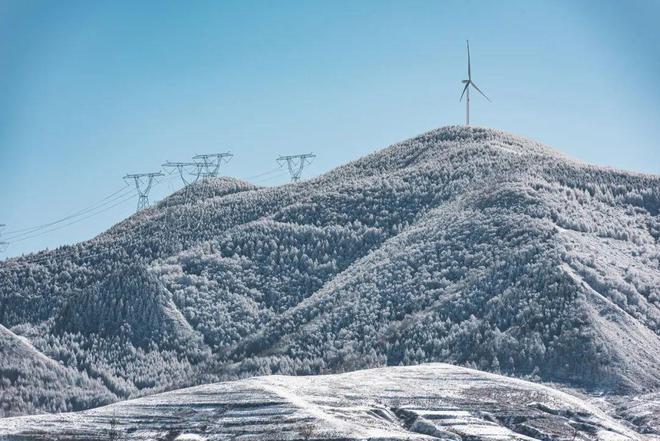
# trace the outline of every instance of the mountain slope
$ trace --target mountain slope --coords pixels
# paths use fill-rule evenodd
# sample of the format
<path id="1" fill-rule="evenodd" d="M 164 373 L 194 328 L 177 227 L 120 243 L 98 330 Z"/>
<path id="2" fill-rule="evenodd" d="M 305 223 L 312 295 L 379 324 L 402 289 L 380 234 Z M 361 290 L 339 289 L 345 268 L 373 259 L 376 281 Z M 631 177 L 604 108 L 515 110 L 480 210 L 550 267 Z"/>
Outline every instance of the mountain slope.
<path id="1" fill-rule="evenodd" d="M 640 441 L 648 439 L 609 417 L 595 407 L 569 394 L 536 384 L 445 364 L 430 364 L 411 367 L 392 367 L 354 372 L 349 374 L 303 377 L 272 376 L 200 386 L 147 397 L 76 414 L 0 419 L 0 434 L 23 440 L 43 439 L 55 436 L 70 439 L 106 440 L 113 429 L 117 438 L 160 440 L 170 439 L 219 440 L 241 439 L 262 440 L 281 439 L 285 440 L 326 439 L 359 440 L 417 440 L 530 441 L 550 439 L 560 441 L 599 440 Z"/>
<path id="2" fill-rule="evenodd" d="M 0 416 L 13 416 L 43 410 L 58 412 L 78 410 L 115 401 L 117 397 L 106 390 L 101 381 L 91 378 L 84 373 L 63 366 L 36 350 L 26 339 L 19 337 L 0 325 Z"/>
<path id="3" fill-rule="evenodd" d="M 0 323 L 27 336 L 40 351 L 77 370 L 102 373 L 118 397 L 130 397 L 171 387 L 259 374 L 300 374 L 338 372 L 376 366 L 443 361 L 542 380 L 620 392 L 655 391 L 660 384 L 660 177 L 609 170 L 575 162 L 538 143 L 494 130 L 469 127 L 447 127 L 407 140 L 336 169 L 311 181 L 263 189 L 229 178 L 200 181 L 124 221 L 91 241 L 0 263 Z M 99 315 L 109 319 L 102 329 L 91 325 L 90 319 Z M 138 327 L 146 316 L 149 327 Z M 133 277 L 141 281 L 133 290 Z"/>

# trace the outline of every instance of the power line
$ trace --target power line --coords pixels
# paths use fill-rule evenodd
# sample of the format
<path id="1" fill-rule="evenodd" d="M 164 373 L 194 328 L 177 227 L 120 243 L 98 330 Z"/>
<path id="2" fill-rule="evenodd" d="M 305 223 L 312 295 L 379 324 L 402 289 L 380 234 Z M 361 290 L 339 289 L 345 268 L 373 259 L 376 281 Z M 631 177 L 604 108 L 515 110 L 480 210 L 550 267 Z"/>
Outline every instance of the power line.
<path id="1" fill-rule="evenodd" d="M 164 174 L 160 172 L 148 173 L 128 174 L 123 178 L 127 181 L 133 181 L 137 194 L 133 193 L 127 185 L 119 189 L 97 202 L 57 220 L 36 226 L 11 231 L 9 236 L 10 242 L 0 242 L 0 247 L 38 237 L 73 225 L 103 213 L 138 196 L 138 212 L 149 205 L 149 194 L 152 189 L 164 182 L 170 181 L 176 177 L 171 176 L 163 180 L 156 179 Z M 225 153 L 197 155 L 193 158 L 196 162 L 166 162 L 163 167 L 176 169 L 184 183 L 188 184 L 183 174 L 188 166 L 197 168 L 197 173 L 188 172 L 191 176 L 196 176 L 195 181 L 201 177 L 217 176 L 221 164 L 230 160 L 234 155 L 226 151 Z M 261 182 L 279 178 L 287 174 L 280 169 L 286 161 L 289 174 L 294 182 L 298 181 L 305 165 L 309 164 L 316 155 L 310 153 L 301 155 L 280 156 L 277 160 L 281 167 L 251 176 L 245 179 L 262 178 L 255 181 Z M 31 259 L 28 255 L 21 258 L 25 260 L 19 264 L 36 264 L 59 256 L 69 251 L 47 252 L 47 255 Z M 98 253 L 85 257 L 85 259 L 105 254 Z"/>
<path id="2" fill-rule="evenodd" d="M 47 223 L 30 227 L 10 231 L 6 233 L 8 238 L 11 239 L 19 237 L 66 221 L 73 218 L 83 215 L 90 211 L 116 200 L 115 196 L 118 198 L 127 195 L 129 189 L 127 184 L 125 186 L 116 191 L 97 202 L 64 217 Z"/>
<path id="3" fill-rule="evenodd" d="M 255 183 L 261 183 L 269 181 L 286 176 L 289 173 L 286 171 L 279 171 L 281 172 L 271 176 L 267 176 L 263 178 L 252 181 Z"/>
<path id="4" fill-rule="evenodd" d="M 47 255 L 39 257 L 24 256 L 16 257 L 24 260 L 25 261 L 13 263 L 14 266 L 24 266 L 34 264 L 38 264 L 70 253 L 68 250 L 66 251 L 47 251 Z M 103 210 L 93 213 L 86 217 L 54 229 L 38 234 L 32 237 L 37 237 L 52 231 L 63 228 L 102 213 L 131 199 L 135 198 L 136 194 L 132 194 L 115 204 Z M 93 257 L 96 257 L 113 252 L 115 250 L 109 250 L 102 252 L 93 254 L 82 258 L 78 257 L 77 260 L 86 260 Z M 174 178 L 173 176 L 169 178 L 158 182 L 153 185 L 155 187 Z"/>
<path id="5" fill-rule="evenodd" d="M 46 251 L 44 255 L 31 257 L 27 256 L 12 258 L 21 260 L 9 263 L 6 261 L 1 263 L 5 263 L 13 267 L 19 267 L 28 268 L 32 265 L 38 265 L 43 263 L 66 255 L 70 255 L 74 250 L 70 248 L 61 250 Z M 85 220 L 109 210 L 112 208 L 135 198 L 136 194 L 131 194 L 126 197 L 119 197 L 121 200 L 112 205 L 96 211 L 82 218 L 46 231 L 41 232 L 28 238 L 36 237 L 55 231 Z M 114 253 L 116 249 L 106 249 L 106 250 L 82 256 L 76 256 L 72 264 L 81 265 L 92 259 Z M 166 182 L 176 179 L 175 175 L 153 183 L 152 189 Z M 259 181 L 275 179 L 288 174 L 283 171 L 272 176 L 267 176 Z M 264 176 L 282 169 L 277 168 L 257 175 L 258 176 Z M 27 237 L 20 240 L 27 240 Z"/>
<path id="6" fill-rule="evenodd" d="M 96 202 L 56 220 L 42 224 L 6 232 L 4 237 L 7 241 L 0 242 L 0 250 L 10 244 L 38 237 L 74 224 L 105 212 L 133 198 L 132 191 L 127 184 Z M 196 176 L 195 182 L 200 175 L 208 176 L 217 173 L 216 166 L 223 162 L 227 162 L 234 155 L 227 153 L 199 155 L 195 156 L 203 162 L 166 162 L 163 166 L 176 168 L 185 185 L 189 182 L 181 175 L 185 170 L 181 167 L 193 167 L 200 170 L 199 174 L 189 172 L 191 176 Z M 282 177 L 283 173 L 272 174 L 282 170 L 279 168 L 275 168 L 249 177 L 246 179 L 262 178 L 255 181 L 262 182 Z M 136 187 L 139 196 L 141 191 L 147 194 L 140 196 L 142 205 L 148 202 L 149 185 L 144 185 L 145 181 L 141 181 L 140 189 Z M 135 179 L 135 175 L 128 175 L 125 177 Z M 152 186 L 158 185 L 163 181 L 156 181 Z M 154 174 L 154 177 L 162 175 Z M 168 182 L 172 178 L 164 180 Z"/>
<path id="7" fill-rule="evenodd" d="M 130 191 L 127 193 L 125 192 L 107 200 L 104 204 L 101 204 L 94 208 L 85 212 L 88 215 L 77 219 L 60 226 L 36 233 L 36 231 L 29 231 L 13 237 L 10 243 L 15 243 L 41 236 L 54 231 L 76 224 L 85 220 L 103 213 L 115 207 L 135 198 L 136 195 Z M 55 225 L 57 223 L 51 223 L 51 225 Z"/>
<path id="8" fill-rule="evenodd" d="M 129 188 L 129 191 L 121 193 L 112 198 L 107 200 L 102 203 L 84 210 L 79 211 L 76 216 L 68 216 L 55 222 L 52 222 L 48 224 L 44 224 L 44 226 L 37 229 L 31 229 L 19 234 L 15 234 L 10 237 L 9 238 L 12 243 L 27 236 L 31 236 L 35 233 L 42 231 L 48 227 L 60 224 L 68 220 L 77 219 L 84 215 L 95 212 L 127 196 L 132 195 L 132 193 Z"/>
<path id="9" fill-rule="evenodd" d="M 72 221 L 63 225 L 53 228 L 31 235 L 26 236 L 16 240 L 14 240 L 10 243 L 18 243 L 30 239 L 42 236 L 42 235 L 50 233 L 75 224 L 105 212 L 136 197 L 136 194 L 131 194 L 115 203 L 102 209 L 102 210 L 94 212 L 83 217 Z"/>
<path id="10" fill-rule="evenodd" d="M 277 172 L 281 172 L 281 167 L 277 167 L 262 173 L 244 178 L 244 179 L 248 180 L 258 178 L 262 176 L 267 176 L 265 175 L 271 174 Z"/>
<path id="11" fill-rule="evenodd" d="M 0 241 L 0 252 L 4 252 L 6 249 L 8 245 L 8 242 L 2 241 Z M 5 225 L 6 224 L 0 224 L 0 237 L 2 233 L 2 229 L 4 229 Z"/>
<path id="12" fill-rule="evenodd" d="M 105 204 L 99 206 L 92 210 L 87 211 L 88 215 L 51 229 L 34 234 L 31 232 L 24 233 L 20 235 L 15 236 L 11 242 L 8 242 L 8 244 L 16 243 L 41 236 L 81 222 L 85 220 L 103 213 L 130 200 L 134 199 L 137 195 L 129 192 L 131 194 L 122 194 L 107 200 Z M 162 183 L 168 181 L 166 180 L 155 183 L 154 187 Z M 117 202 L 113 204 L 108 206 L 108 204 L 112 202 Z"/>
<path id="13" fill-rule="evenodd" d="M 6 261 L 4 263 L 12 267 L 28 267 L 32 265 L 38 265 L 53 259 L 57 259 L 65 255 L 70 254 L 70 250 L 63 251 L 46 251 L 47 254 L 43 256 L 29 260 L 27 256 L 13 258 L 16 259 L 23 259 L 23 261 L 10 262 Z M 83 256 L 76 256 L 76 263 L 83 262 L 83 263 L 93 258 L 107 255 L 116 251 L 113 249 L 107 249 L 107 250 Z"/>

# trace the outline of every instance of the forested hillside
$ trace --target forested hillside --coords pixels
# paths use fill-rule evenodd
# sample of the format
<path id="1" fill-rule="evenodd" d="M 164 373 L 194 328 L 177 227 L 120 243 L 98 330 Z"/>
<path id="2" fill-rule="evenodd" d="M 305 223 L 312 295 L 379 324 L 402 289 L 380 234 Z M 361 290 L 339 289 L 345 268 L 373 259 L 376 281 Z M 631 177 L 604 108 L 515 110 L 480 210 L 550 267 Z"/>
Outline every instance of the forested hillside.
<path id="1" fill-rule="evenodd" d="M 97 400 L 121 399 L 183 385 L 268 373 L 301 374 L 340 372 L 376 366 L 442 361 L 523 377 L 619 392 L 656 391 L 660 383 L 660 177 L 599 168 L 573 161 L 538 143 L 494 130 L 469 127 L 449 127 L 435 130 L 377 152 L 309 181 L 265 189 L 230 178 L 208 179 L 189 186 L 89 241 L 0 263 L 0 322 L 13 337 L 24 336 L 44 357 L 80 376 L 83 390 L 93 390 L 85 381 L 101 384 L 107 394 Z M 30 407 L 19 393 L 1 395 L 6 414 L 62 410 L 45 399 Z M 0 358 L 0 373 L 9 368 L 10 359 Z M 30 377 L 30 366 L 13 377 Z M 16 381 L 3 375 L 4 384 Z"/>
<path id="2" fill-rule="evenodd" d="M 73 368 L 67 368 L 40 353 L 30 343 L 10 332 L 0 324 L 0 397 L 0 417 L 22 414 L 39 413 L 45 409 L 57 412 L 75 411 L 115 401 L 117 397 L 108 391 L 100 381 L 92 379 L 85 373 Z"/>

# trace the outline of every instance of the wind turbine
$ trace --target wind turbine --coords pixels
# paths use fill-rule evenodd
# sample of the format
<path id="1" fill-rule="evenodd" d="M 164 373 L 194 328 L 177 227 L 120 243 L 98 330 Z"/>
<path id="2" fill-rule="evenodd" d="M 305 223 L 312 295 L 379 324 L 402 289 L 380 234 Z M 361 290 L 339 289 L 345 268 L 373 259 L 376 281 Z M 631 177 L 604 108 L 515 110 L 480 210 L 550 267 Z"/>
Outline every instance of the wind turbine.
<path id="1" fill-rule="evenodd" d="M 458 101 L 462 101 L 464 95 L 466 95 L 466 125 L 469 125 L 470 111 L 470 94 L 469 87 L 472 86 L 483 96 L 490 102 L 492 102 L 477 86 L 472 80 L 471 75 L 471 67 L 470 56 L 469 41 L 466 41 L 467 45 L 468 69 L 468 78 L 461 82 L 466 85 L 463 89 L 460 100 Z"/>

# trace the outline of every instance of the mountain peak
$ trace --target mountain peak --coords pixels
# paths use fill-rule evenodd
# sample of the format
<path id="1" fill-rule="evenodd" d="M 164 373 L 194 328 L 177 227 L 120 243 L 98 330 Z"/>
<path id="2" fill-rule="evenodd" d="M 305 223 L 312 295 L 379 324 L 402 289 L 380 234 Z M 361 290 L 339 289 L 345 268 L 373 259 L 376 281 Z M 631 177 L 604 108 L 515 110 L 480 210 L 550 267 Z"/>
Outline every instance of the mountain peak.
<path id="1" fill-rule="evenodd" d="M 510 163 L 517 162 L 534 163 L 529 159 L 532 157 L 553 162 L 574 162 L 567 157 L 552 148 L 526 138 L 495 129 L 472 126 L 453 125 L 437 128 L 377 151 L 329 172 L 318 179 L 343 180 L 359 177 L 376 176 L 412 168 L 441 169 L 460 167 L 466 168 L 471 167 L 477 162 L 488 168 L 487 162 L 502 160 Z M 511 155 L 517 155 L 518 159 L 512 159 Z"/>

